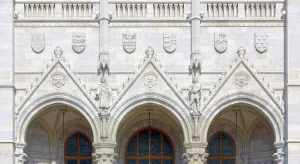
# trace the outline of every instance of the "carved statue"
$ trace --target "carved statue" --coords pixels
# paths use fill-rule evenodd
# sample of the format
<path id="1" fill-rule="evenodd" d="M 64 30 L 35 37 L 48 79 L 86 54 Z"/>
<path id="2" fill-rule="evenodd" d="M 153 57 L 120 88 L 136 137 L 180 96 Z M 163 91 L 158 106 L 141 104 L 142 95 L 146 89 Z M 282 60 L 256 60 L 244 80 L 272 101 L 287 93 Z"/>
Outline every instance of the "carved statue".
<path id="1" fill-rule="evenodd" d="M 191 112 L 192 113 L 196 113 L 200 112 L 201 102 L 202 97 L 201 93 L 202 89 L 202 84 L 203 83 L 199 82 L 198 78 L 193 78 L 193 81 L 191 87 L 190 85 L 189 94 L 189 105 Z"/>
<path id="2" fill-rule="evenodd" d="M 95 99 L 97 102 L 97 106 L 100 110 L 101 111 L 107 111 L 105 110 L 109 109 L 111 100 L 111 90 L 109 86 L 105 77 L 102 77 L 101 79 L 101 83 L 99 84 Z"/>

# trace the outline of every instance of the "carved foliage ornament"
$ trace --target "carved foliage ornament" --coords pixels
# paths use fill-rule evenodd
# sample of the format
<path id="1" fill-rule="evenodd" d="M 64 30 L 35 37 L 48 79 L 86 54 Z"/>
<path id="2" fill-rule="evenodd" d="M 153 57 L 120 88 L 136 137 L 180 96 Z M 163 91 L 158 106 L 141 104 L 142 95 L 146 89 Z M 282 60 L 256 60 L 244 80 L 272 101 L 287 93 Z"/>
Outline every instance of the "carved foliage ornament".
<path id="1" fill-rule="evenodd" d="M 123 33 L 123 39 L 122 37 L 123 44 L 123 48 L 127 53 L 131 53 L 135 51 L 136 47 L 136 33 L 130 33 L 127 32 Z"/>
<path id="2" fill-rule="evenodd" d="M 255 37 L 254 39 L 255 43 L 255 47 L 258 52 L 262 53 L 266 51 L 267 51 L 268 47 L 268 35 L 264 33 L 255 33 Z"/>
<path id="3" fill-rule="evenodd" d="M 214 46 L 216 51 L 220 53 L 222 53 L 226 51 L 228 46 L 228 44 L 227 37 L 225 33 L 215 33 L 214 38 Z"/>
<path id="4" fill-rule="evenodd" d="M 247 87 L 247 86 L 249 82 L 250 78 L 249 74 L 243 71 L 239 71 L 241 72 L 237 72 L 234 76 L 233 80 L 234 84 L 237 88 L 243 89 L 243 88 Z"/>
<path id="5" fill-rule="evenodd" d="M 45 46 L 45 34 L 43 33 L 34 33 L 36 34 L 31 34 L 31 47 L 33 51 L 37 53 L 41 53 L 44 50 Z"/>
<path id="6" fill-rule="evenodd" d="M 79 53 L 83 52 L 85 50 L 86 44 L 86 34 L 82 33 L 74 33 L 72 36 L 72 50 L 73 48 L 74 52 Z"/>
<path id="7" fill-rule="evenodd" d="M 164 33 L 163 36 L 163 46 L 166 52 L 171 53 L 172 53 L 176 50 L 177 46 L 176 41 L 176 34 L 174 33 Z"/>
<path id="8" fill-rule="evenodd" d="M 144 85 L 148 88 L 152 88 L 156 86 L 157 82 L 157 75 L 153 72 L 147 72 L 146 74 L 145 72 L 144 79 Z"/>

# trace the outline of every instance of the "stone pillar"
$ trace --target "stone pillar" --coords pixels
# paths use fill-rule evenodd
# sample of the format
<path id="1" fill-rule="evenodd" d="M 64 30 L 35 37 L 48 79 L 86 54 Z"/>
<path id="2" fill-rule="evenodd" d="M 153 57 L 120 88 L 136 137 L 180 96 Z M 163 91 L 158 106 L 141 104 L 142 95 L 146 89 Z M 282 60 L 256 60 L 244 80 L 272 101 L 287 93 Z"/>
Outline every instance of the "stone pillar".
<path id="1" fill-rule="evenodd" d="M 184 163 L 189 164 L 205 164 L 208 156 L 208 153 L 206 153 L 206 148 L 207 144 L 206 142 L 204 143 L 199 142 L 195 142 L 193 143 L 189 143 L 184 145 L 186 149 L 186 153 L 183 154 L 182 157 L 184 160 L 183 164 Z"/>
<path id="2" fill-rule="evenodd" d="M 100 46 L 99 44 L 100 55 L 104 53 L 106 53 L 105 54 L 109 52 L 109 48 L 108 43 L 109 43 L 108 32 L 108 25 L 110 18 L 109 20 L 108 13 L 108 0 L 100 0 L 100 5 L 99 9 L 100 13 L 99 24 L 100 24 L 99 29 L 99 34 L 100 38 L 99 40 Z M 124 11 L 124 8 L 123 9 Z"/>
<path id="3" fill-rule="evenodd" d="M 276 149 L 276 153 L 273 154 L 274 162 L 276 164 L 284 164 L 284 155 L 285 157 L 284 148 L 284 142 L 276 142 L 275 141 L 274 146 Z"/>
<path id="4" fill-rule="evenodd" d="M 192 39 L 191 41 L 192 45 L 191 47 L 192 53 L 199 52 L 200 50 L 200 19 L 201 21 L 200 14 L 200 0 L 192 0 L 191 7 L 191 19 L 190 17 L 191 25 L 191 29 L 192 27 L 191 34 Z"/>
<path id="5" fill-rule="evenodd" d="M 118 157 L 118 156 L 115 152 L 114 154 L 114 149 L 116 145 L 112 143 L 96 143 L 98 144 L 94 144 L 95 152 L 93 155 L 94 159 L 96 162 L 96 164 L 114 164 L 114 163 Z"/>
<path id="6" fill-rule="evenodd" d="M 24 150 L 26 146 L 26 143 L 16 143 L 15 146 L 15 158 L 16 156 L 15 160 L 15 164 L 24 164 L 26 160 L 27 156 L 28 155 L 24 153 Z M 13 159 L 12 161 L 9 162 L 13 163 Z"/>
<path id="7" fill-rule="evenodd" d="M 51 164 L 57 164 L 58 154 L 51 154 L 51 162 L 50 160 Z"/>
<path id="8" fill-rule="evenodd" d="M 300 57 L 299 59 L 300 50 L 299 46 L 300 36 L 299 30 L 300 24 L 300 5 L 299 0 L 289 0 L 285 2 L 287 7 L 285 37 L 286 38 L 285 43 L 286 50 L 285 58 L 285 88 L 286 93 L 285 98 L 285 134 L 286 145 L 285 151 L 286 155 L 286 163 L 293 164 L 299 163 L 300 155 L 300 113 L 299 115 L 300 107 L 300 103 L 299 99 L 300 95 Z"/>
<path id="9" fill-rule="evenodd" d="M 14 81 L 14 0 L 0 0 L 0 29 L 1 33 L 0 42 L 0 118 L 1 122 L 0 131 L 0 159 L 1 159 L 0 163 L 7 164 L 14 164 L 14 103 L 14 94 L 15 90 Z"/>

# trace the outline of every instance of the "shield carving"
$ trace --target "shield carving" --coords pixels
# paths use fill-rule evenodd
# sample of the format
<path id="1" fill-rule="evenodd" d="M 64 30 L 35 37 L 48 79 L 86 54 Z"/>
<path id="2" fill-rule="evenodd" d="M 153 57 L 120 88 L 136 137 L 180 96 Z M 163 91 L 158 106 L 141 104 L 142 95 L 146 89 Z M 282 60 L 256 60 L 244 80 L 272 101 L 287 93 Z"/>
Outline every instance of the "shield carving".
<path id="1" fill-rule="evenodd" d="M 163 36 L 163 46 L 166 52 L 171 53 L 172 53 L 176 50 L 177 46 L 176 39 L 176 34 L 174 33 L 164 33 Z"/>
<path id="2" fill-rule="evenodd" d="M 86 44 L 86 34 L 82 33 L 74 33 L 72 36 L 72 50 L 73 48 L 74 52 L 79 53 L 83 52 L 85 50 Z"/>
<path id="3" fill-rule="evenodd" d="M 214 46 L 216 51 L 220 53 L 224 53 L 227 49 L 228 45 L 227 37 L 225 33 L 215 33 L 214 36 Z"/>
<path id="4" fill-rule="evenodd" d="M 39 33 L 34 33 L 36 34 L 31 34 L 31 46 L 32 50 L 36 53 L 40 53 L 44 50 L 45 46 L 45 34 Z"/>
<path id="5" fill-rule="evenodd" d="M 136 47 L 136 33 L 131 33 L 125 32 L 127 33 L 123 33 L 123 48 L 127 53 L 131 53 L 135 51 Z"/>
<path id="6" fill-rule="evenodd" d="M 258 52 L 262 53 L 266 51 L 267 51 L 268 47 L 268 35 L 264 33 L 255 33 L 255 47 Z"/>

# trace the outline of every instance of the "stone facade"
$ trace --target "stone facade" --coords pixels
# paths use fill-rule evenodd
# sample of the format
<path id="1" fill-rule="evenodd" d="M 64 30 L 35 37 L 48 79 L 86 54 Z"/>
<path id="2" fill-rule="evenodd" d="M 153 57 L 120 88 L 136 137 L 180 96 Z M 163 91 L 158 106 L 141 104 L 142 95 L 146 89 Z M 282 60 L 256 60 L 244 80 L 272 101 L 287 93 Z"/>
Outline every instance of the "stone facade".
<path id="1" fill-rule="evenodd" d="M 251 0 L 247 1 L 197 0 L 120 1 L 112 0 L 0 0 L 0 28 L 2 32 L 0 39 L 0 121 L 0 153 L 1 163 L 10 164 L 63 164 L 65 144 L 69 136 L 76 132 L 80 132 L 86 135 L 92 143 L 93 161 L 98 164 L 123 164 L 126 160 L 126 146 L 133 133 L 148 126 L 148 113 L 152 113 L 151 126 L 166 133 L 173 143 L 174 153 L 173 163 L 203 164 L 210 160 L 208 146 L 212 137 L 221 131 L 231 136 L 235 144 L 235 160 L 237 164 L 297 164 L 300 157 L 300 134 L 298 110 L 300 93 L 300 69 L 298 53 L 300 5 L 298 0 Z"/>

